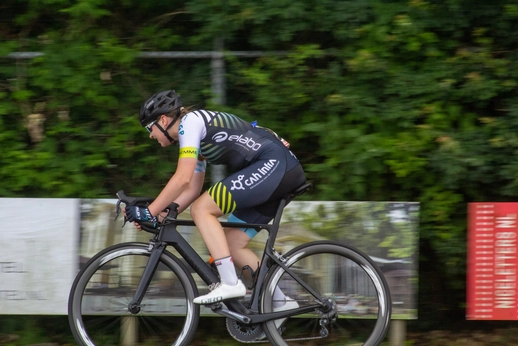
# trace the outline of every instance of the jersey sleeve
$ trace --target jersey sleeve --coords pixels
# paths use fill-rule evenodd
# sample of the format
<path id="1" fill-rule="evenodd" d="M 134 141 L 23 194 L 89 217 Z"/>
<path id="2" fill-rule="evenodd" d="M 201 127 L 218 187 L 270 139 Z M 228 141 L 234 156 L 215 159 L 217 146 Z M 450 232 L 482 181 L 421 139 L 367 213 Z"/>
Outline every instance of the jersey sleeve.
<path id="1" fill-rule="evenodd" d="M 194 112 L 190 112 L 183 117 L 180 122 L 178 131 L 179 141 L 179 158 L 198 158 L 200 151 L 200 146 L 201 140 L 206 136 L 206 129 L 204 120 L 199 115 Z"/>

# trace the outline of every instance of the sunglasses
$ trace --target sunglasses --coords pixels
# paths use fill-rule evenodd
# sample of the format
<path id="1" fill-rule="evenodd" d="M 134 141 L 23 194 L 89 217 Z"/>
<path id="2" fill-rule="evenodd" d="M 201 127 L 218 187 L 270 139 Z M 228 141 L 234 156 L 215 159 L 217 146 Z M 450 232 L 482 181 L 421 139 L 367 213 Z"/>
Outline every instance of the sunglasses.
<path id="1" fill-rule="evenodd" d="M 146 130 L 150 133 L 152 132 L 152 126 L 159 120 L 154 120 L 156 121 L 153 121 L 147 125 L 145 126 Z"/>

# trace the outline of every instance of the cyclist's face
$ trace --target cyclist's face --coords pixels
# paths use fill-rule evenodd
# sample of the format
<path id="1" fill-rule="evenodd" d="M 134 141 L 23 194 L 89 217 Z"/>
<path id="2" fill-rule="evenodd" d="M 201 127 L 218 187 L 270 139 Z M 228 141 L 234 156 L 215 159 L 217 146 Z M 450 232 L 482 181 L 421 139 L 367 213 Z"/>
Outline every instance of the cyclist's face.
<path id="1" fill-rule="evenodd" d="M 158 124 L 162 129 L 166 129 L 172 119 L 163 115 L 158 118 L 156 122 L 151 124 L 147 128 L 149 132 L 149 137 L 152 139 L 156 139 L 159 144 L 163 147 L 166 147 L 172 144 L 156 124 Z M 177 126 L 176 124 L 170 128 L 168 132 L 173 139 L 177 139 Z"/>

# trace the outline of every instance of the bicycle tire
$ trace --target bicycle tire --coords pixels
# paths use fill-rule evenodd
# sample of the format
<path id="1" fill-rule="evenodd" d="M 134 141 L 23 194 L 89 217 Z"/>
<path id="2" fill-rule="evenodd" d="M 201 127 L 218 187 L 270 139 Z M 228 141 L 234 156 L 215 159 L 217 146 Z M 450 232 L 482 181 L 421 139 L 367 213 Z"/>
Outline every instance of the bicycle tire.
<path id="1" fill-rule="evenodd" d="M 390 323 L 391 311 L 391 299 L 388 285 L 382 273 L 372 259 L 354 247 L 331 241 L 322 241 L 305 244 L 295 248 L 284 255 L 286 266 L 290 268 L 317 293 L 333 302 L 333 312 L 324 313 L 317 311 L 299 316 L 293 316 L 279 326 L 273 320 L 263 324 L 263 329 L 272 344 L 281 346 L 288 345 L 313 345 L 317 344 L 334 345 L 355 345 L 378 346 L 384 340 Z M 316 303 L 315 299 L 280 266 L 274 265 L 269 271 L 261 293 L 261 312 L 273 312 L 273 292 L 278 285 L 285 295 L 294 300 L 301 306 Z M 322 335 L 323 330 L 319 324 L 323 321 L 328 321 L 326 327 L 328 335 Z"/>
<path id="2" fill-rule="evenodd" d="M 161 256 L 159 264 L 142 302 L 141 310 L 136 314 L 128 313 L 128 303 L 132 298 L 150 254 L 147 243 L 123 243 L 107 248 L 90 259 L 76 277 L 70 291 L 68 307 L 69 324 L 74 337 L 80 346 L 136 345 L 189 345 L 197 329 L 200 313 L 200 307 L 192 303 L 193 298 L 199 295 L 194 279 L 184 264 L 169 252 L 165 251 Z"/>

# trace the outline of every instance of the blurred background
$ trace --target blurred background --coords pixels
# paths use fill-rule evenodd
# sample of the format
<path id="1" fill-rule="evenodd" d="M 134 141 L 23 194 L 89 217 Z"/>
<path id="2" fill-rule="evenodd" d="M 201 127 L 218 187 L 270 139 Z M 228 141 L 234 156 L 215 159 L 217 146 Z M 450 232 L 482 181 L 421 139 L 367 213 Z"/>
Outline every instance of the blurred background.
<path id="1" fill-rule="evenodd" d="M 443 0 L 265 0 L 258 2 L 238 0 L 215 1 L 197 0 L 1 0 L 0 13 L 0 197 L 111 198 L 121 188 L 133 194 L 156 195 L 174 171 L 177 154 L 175 148 L 161 149 L 138 124 L 137 115 L 143 101 L 158 90 L 175 89 L 182 97 L 184 104 L 226 111 L 271 128 L 289 141 L 315 187 L 304 199 L 328 201 L 401 201 L 420 202 L 418 319 L 408 323 L 408 338 L 421 345 L 425 334 L 446 343 L 452 340 L 448 333 L 462 331 L 468 335 L 491 332 L 508 328 L 512 323 L 465 321 L 467 203 L 477 201 L 515 201 L 518 193 L 518 162 L 514 159 L 518 149 L 518 30 L 518 0 Z M 8 341 L 12 345 L 51 341 L 59 334 L 66 343 L 68 328 L 66 317 L 26 316 L 0 316 L 0 343 L 14 335 L 31 335 L 32 341 Z M 213 168 L 213 176 L 222 172 Z"/>

